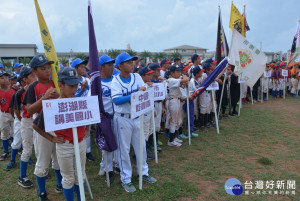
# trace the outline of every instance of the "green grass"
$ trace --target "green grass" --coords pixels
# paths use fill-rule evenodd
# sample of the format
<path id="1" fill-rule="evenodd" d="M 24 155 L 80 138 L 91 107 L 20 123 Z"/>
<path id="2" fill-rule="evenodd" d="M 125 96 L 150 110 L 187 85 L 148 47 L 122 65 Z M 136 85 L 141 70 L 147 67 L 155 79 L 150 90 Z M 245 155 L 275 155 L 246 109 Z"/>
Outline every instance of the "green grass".
<path id="1" fill-rule="evenodd" d="M 93 142 L 92 149 L 93 154 L 96 158 L 96 162 L 87 162 L 86 167 L 89 180 L 95 200 L 213 200 L 299 200 L 300 170 L 300 124 L 294 123 L 300 121 L 300 99 L 287 98 L 286 100 L 271 100 L 264 104 L 258 103 L 243 106 L 240 117 L 231 117 L 220 121 L 220 134 L 218 135 L 215 129 L 211 128 L 208 133 L 199 133 L 199 138 L 193 138 L 190 147 L 186 140 L 181 148 L 166 147 L 167 138 L 159 136 L 164 143 L 162 152 L 158 155 L 160 163 L 156 164 L 153 160 L 149 161 L 150 174 L 158 179 L 157 183 L 152 185 L 143 183 L 143 191 L 137 190 L 134 194 L 129 194 L 124 191 L 120 184 L 119 176 L 117 176 L 114 184 L 108 189 L 103 177 L 98 176 L 101 153 L 98 147 Z M 224 187 L 226 180 L 233 177 L 239 179 L 244 186 L 244 181 L 252 181 L 254 185 L 256 180 L 296 180 L 296 196 L 288 195 L 250 195 L 230 196 L 225 192 Z M 34 166 L 30 166 L 28 170 L 29 177 L 34 183 L 34 187 L 30 189 L 24 189 L 17 185 L 17 181 L 19 174 L 19 155 L 16 168 L 9 172 L 4 171 L 8 161 L 0 162 L 0 200 L 37 200 L 37 187 L 33 173 Z M 52 200 L 64 200 L 63 195 L 54 193 L 56 182 L 54 171 L 50 169 L 51 178 L 47 182 L 48 197 Z M 135 163 L 133 165 L 133 177 L 132 181 L 138 188 L 138 181 Z M 284 109 L 277 109 L 278 104 L 284 104 Z M 87 191 L 86 198 L 90 200 Z"/>

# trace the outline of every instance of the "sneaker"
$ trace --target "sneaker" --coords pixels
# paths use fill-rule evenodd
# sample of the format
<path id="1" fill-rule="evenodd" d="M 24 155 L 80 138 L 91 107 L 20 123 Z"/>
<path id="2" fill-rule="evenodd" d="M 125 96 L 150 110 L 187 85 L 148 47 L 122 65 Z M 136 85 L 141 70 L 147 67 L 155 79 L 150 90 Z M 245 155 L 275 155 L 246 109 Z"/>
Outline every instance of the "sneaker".
<path id="1" fill-rule="evenodd" d="M 147 176 L 148 175 L 144 175 L 142 176 L 143 180 L 144 181 L 151 184 L 158 182 L 157 181 L 155 178 L 149 175 Z"/>
<path id="2" fill-rule="evenodd" d="M 62 193 L 63 191 L 63 187 L 61 186 L 56 186 L 55 191 L 57 193 Z"/>
<path id="3" fill-rule="evenodd" d="M 177 143 L 182 143 L 183 141 L 175 137 L 174 141 L 179 142 Z"/>
<path id="4" fill-rule="evenodd" d="M 33 183 L 27 178 L 29 177 L 25 177 L 23 178 L 19 178 L 18 183 L 18 184 L 24 188 L 29 188 L 33 186 Z"/>
<path id="5" fill-rule="evenodd" d="M 157 144 L 157 151 L 162 151 L 162 150 L 161 146 Z"/>
<path id="6" fill-rule="evenodd" d="M 92 156 L 91 152 L 87 153 L 86 154 L 86 158 L 90 161 L 95 161 L 94 157 Z"/>
<path id="7" fill-rule="evenodd" d="M 178 137 L 181 139 L 188 139 L 188 137 L 186 135 L 182 134 L 181 133 Z"/>
<path id="8" fill-rule="evenodd" d="M 47 194 L 48 193 L 44 192 L 43 193 L 42 192 L 40 196 L 39 194 L 39 201 L 51 201 L 47 198 Z"/>
<path id="9" fill-rule="evenodd" d="M 191 136 L 194 137 L 198 137 L 198 134 L 194 133 L 192 133 Z"/>
<path id="10" fill-rule="evenodd" d="M 109 175 L 109 181 L 111 185 L 113 183 L 115 178 L 112 170 L 111 172 L 110 170 Z M 105 181 L 107 181 L 106 178 L 105 176 Z"/>
<path id="11" fill-rule="evenodd" d="M 116 167 L 114 169 L 114 173 L 116 174 L 120 174 L 120 168 Z"/>
<path id="12" fill-rule="evenodd" d="M 105 173 L 104 167 L 100 167 L 100 169 L 98 175 L 103 176 Z"/>
<path id="13" fill-rule="evenodd" d="M 0 158 L 0 161 L 3 161 L 7 159 L 9 155 L 9 153 L 6 153 L 6 152 L 2 154 Z"/>
<path id="14" fill-rule="evenodd" d="M 8 171 L 15 167 L 15 162 L 11 161 L 10 161 L 8 165 L 7 165 L 5 170 Z"/>
<path id="15" fill-rule="evenodd" d="M 168 140 L 168 146 L 172 146 L 179 147 L 183 144 L 178 143 L 174 140 L 173 142 L 169 142 Z"/>
<path id="16" fill-rule="evenodd" d="M 154 159 L 155 158 L 151 153 L 147 151 L 147 159 Z"/>
<path id="17" fill-rule="evenodd" d="M 163 144 L 159 139 L 157 142 L 158 145 L 162 146 Z"/>
<path id="18" fill-rule="evenodd" d="M 130 192 L 131 193 L 136 191 L 136 189 L 132 183 L 131 182 L 126 184 L 122 183 L 122 185 L 123 187 L 126 192 Z"/>

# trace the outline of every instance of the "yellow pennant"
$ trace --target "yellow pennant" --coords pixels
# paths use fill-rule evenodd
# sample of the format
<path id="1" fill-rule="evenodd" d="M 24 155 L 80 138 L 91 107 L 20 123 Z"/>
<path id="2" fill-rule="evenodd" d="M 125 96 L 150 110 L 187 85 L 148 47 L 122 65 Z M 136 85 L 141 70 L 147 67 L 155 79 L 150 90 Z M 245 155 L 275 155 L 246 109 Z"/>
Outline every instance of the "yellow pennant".
<path id="1" fill-rule="evenodd" d="M 241 14 L 234 4 L 232 2 L 231 8 L 231 12 L 229 26 L 232 30 L 233 26 L 235 29 L 245 37 L 246 37 L 245 29 L 244 20 L 243 16 Z"/>
<path id="2" fill-rule="evenodd" d="M 42 14 L 38 3 L 37 0 L 34 0 L 39 24 L 41 36 L 43 44 L 45 55 L 48 59 L 49 60 L 54 61 L 54 64 L 51 64 L 51 75 L 52 81 L 53 81 L 58 92 L 60 92 L 60 90 L 58 86 L 58 77 L 57 73 L 60 69 L 60 68 L 57 56 L 53 42 L 49 31 L 43 16 Z"/>

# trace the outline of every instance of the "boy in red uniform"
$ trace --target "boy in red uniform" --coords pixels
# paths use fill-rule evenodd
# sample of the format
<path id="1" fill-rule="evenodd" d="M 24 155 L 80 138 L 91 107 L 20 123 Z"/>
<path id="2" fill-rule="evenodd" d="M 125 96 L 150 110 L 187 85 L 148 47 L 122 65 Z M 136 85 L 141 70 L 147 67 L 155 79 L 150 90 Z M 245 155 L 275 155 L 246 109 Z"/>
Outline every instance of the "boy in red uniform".
<path id="1" fill-rule="evenodd" d="M 53 81 L 50 80 L 51 69 L 50 64 L 54 63 L 53 61 L 49 61 L 45 56 L 41 55 L 36 55 L 31 61 L 29 65 L 37 76 L 38 80 L 30 84 L 27 90 L 24 98 L 23 103 L 26 107 L 28 115 L 33 115 L 33 119 L 41 112 L 42 108 L 42 100 L 53 99 L 58 98 L 59 94 L 56 90 Z M 58 164 L 56 155 L 55 144 L 49 141 L 40 135 L 36 134 L 34 142 L 35 153 L 37 160 L 34 172 L 36 176 L 39 191 L 38 195 L 40 200 L 48 200 L 45 186 L 49 168 L 49 164 L 52 157 L 52 166 L 55 172 L 57 179 L 57 183 L 56 192 L 62 192 L 61 178 L 60 169 Z"/>
<path id="2" fill-rule="evenodd" d="M 61 169 L 63 190 L 65 197 L 67 201 L 74 201 L 74 191 L 73 187 L 75 183 L 75 188 L 77 196 L 77 200 L 80 200 L 80 193 L 79 188 L 78 179 L 75 162 L 75 152 L 73 142 L 73 136 L 71 128 L 62 130 L 55 131 L 55 136 L 44 131 L 44 119 L 43 112 L 41 112 L 38 117 L 34 120 L 33 124 L 33 128 L 43 137 L 47 140 L 56 144 L 56 151 L 59 165 Z M 60 98 L 69 98 L 74 97 L 77 90 L 78 85 L 80 81 L 77 76 L 76 70 L 70 67 L 66 67 L 58 72 L 59 86 L 61 91 Z M 89 126 L 81 126 L 77 128 L 78 138 L 80 153 L 81 166 L 84 178 L 85 174 L 86 150 L 86 141 L 84 137 L 89 135 Z"/>
<path id="3" fill-rule="evenodd" d="M 10 131 L 13 127 L 14 120 L 13 116 L 9 113 L 9 107 L 11 100 L 12 96 L 15 92 L 15 90 L 11 88 L 10 87 L 9 78 L 8 80 L 9 74 L 4 71 L 0 70 L 0 106 L 1 110 L 0 115 L 1 119 L 0 123 L 2 144 L 4 152 L 0 157 L 0 161 L 3 161 L 7 159 L 9 154 L 8 146 L 9 146 Z"/>

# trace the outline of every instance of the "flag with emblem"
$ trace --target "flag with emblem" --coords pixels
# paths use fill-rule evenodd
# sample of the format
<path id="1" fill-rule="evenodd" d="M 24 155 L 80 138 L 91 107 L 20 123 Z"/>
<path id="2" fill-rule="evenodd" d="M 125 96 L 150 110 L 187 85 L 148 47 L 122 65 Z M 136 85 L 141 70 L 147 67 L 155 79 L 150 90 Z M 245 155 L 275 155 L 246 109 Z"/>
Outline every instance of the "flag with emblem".
<path id="1" fill-rule="evenodd" d="M 267 57 L 262 51 L 258 49 L 243 36 L 237 31 L 238 30 L 233 29 L 230 49 L 229 54 L 229 63 L 236 66 L 235 67 L 234 73 L 242 78 L 248 86 L 252 87 L 263 73 L 264 73 L 265 69 L 265 65 L 267 61 Z"/>
<path id="2" fill-rule="evenodd" d="M 239 11 L 233 3 L 231 5 L 231 10 L 229 26 L 231 29 L 235 28 L 236 30 L 244 36 L 246 37 L 245 30 L 244 19 L 240 12 Z"/>
<path id="3" fill-rule="evenodd" d="M 59 63 L 55 49 L 51 36 L 46 23 L 42 14 L 38 3 L 37 0 L 34 0 L 35 4 L 38 21 L 41 35 L 42 40 L 44 49 L 45 55 L 48 59 L 49 60 L 54 61 L 54 64 L 51 64 L 51 77 L 58 92 L 60 92 L 60 90 L 58 86 L 58 77 L 57 73 L 60 69 Z"/>
<path id="4" fill-rule="evenodd" d="M 300 62 L 300 21 L 299 19 L 297 30 L 295 36 L 294 36 L 291 49 L 291 53 L 289 61 L 289 66 L 294 66 L 292 65 L 299 64 Z"/>
<path id="5" fill-rule="evenodd" d="M 246 5 L 244 5 L 244 10 L 242 15 L 244 19 L 244 28 L 245 32 L 250 31 L 250 28 L 247 22 L 246 15 L 246 9 L 245 11 Z"/>
<path id="6" fill-rule="evenodd" d="M 94 29 L 93 20 L 91 10 L 91 3 L 92 2 L 88 1 L 88 21 L 89 43 L 89 56 L 90 72 L 91 80 L 90 78 L 91 86 L 91 94 L 98 96 L 99 104 L 99 108 L 101 115 L 101 122 L 97 124 L 96 131 L 96 142 L 99 147 L 103 150 L 111 152 L 117 149 L 117 145 L 114 136 L 111 125 L 111 117 L 106 111 L 105 113 L 102 97 L 102 92 L 101 81 L 100 68 L 98 57 L 98 52 L 95 34 Z"/>
<path id="7" fill-rule="evenodd" d="M 228 56 L 228 54 L 229 50 L 227 41 L 223 27 L 222 23 L 221 12 L 220 8 L 219 6 L 219 11 L 218 26 L 217 37 L 216 54 L 216 60 L 218 64 L 226 57 L 224 56 Z"/>

